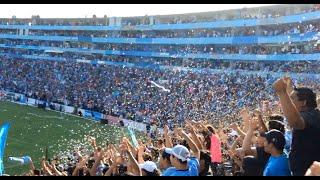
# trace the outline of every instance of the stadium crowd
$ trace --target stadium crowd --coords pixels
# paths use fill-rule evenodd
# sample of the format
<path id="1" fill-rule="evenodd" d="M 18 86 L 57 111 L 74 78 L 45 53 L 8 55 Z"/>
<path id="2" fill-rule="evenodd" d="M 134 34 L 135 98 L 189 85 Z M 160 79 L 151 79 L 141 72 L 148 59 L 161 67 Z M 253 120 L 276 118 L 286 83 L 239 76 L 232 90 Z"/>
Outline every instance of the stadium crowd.
<path id="1" fill-rule="evenodd" d="M 256 54 L 260 55 L 275 54 L 305 54 L 320 53 L 320 45 L 315 42 L 310 42 L 305 44 L 297 45 L 298 44 L 285 43 L 285 45 L 278 46 L 258 45 L 241 45 L 243 46 L 235 45 L 171 45 L 162 45 L 150 44 L 146 45 L 142 44 L 101 44 L 70 42 L 39 41 L 27 40 L 9 40 L 5 39 L 0 41 L 0 43 L 11 46 L 25 45 L 32 46 L 39 46 L 63 48 L 77 48 L 89 50 L 101 50 L 124 51 L 146 51 L 162 53 L 179 54 Z"/>
<path id="2" fill-rule="evenodd" d="M 155 66 L 176 67 L 193 68 L 201 69 L 205 71 L 209 69 L 216 70 L 214 69 L 223 70 L 237 70 L 252 71 L 275 72 L 307 73 L 315 74 L 320 72 L 319 60 L 313 61 L 308 61 L 304 60 L 296 61 L 263 61 L 233 60 L 225 60 L 217 59 L 213 60 L 203 59 L 170 58 L 154 57 L 126 56 L 110 55 L 95 54 L 77 53 L 72 52 L 56 53 L 49 53 L 51 52 L 44 53 L 43 51 L 35 50 L 13 49 L 0 49 L 0 55 L 3 57 L 9 57 L 3 54 L 10 54 L 15 55 L 19 57 L 22 55 L 31 55 L 40 57 L 47 57 L 64 58 L 69 61 L 82 60 L 87 60 L 91 61 L 96 60 L 119 63 L 129 63 L 137 65 L 148 66 Z"/>
<path id="3" fill-rule="evenodd" d="M 260 101 L 255 103 L 256 107 L 250 108 L 247 104 L 237 115 L 241 120 L 234 123 L 230 120 L 212 121 L 212 117 L 208 116 L 198 117 L 185 117 L 183 125 L 169 127 L 167 123 L 162 124 L 163 132 L 154 138 L 149 138 L 145 141 L 130 141 L 130 137 L 123 137 L 118 144 L 109 144 L 105 147 L 99 146 L 93 137 L 89 138 L 92 146 L 89 150 L 80 148 L 62 156 L 58 155 L 49 160 L 42 159 L 40 168 L 36 168 L 30 157 L 25 157 L 22 162 L 30 165 L 30 170 L 22 175 L 41 176 L 158 176 L 267 176 L 286 176 L 319 175 L 319 153 L 320 148 L 317 142 L 319 134 L 320 112 L 317 108 L 316 95 L 311 89 L 294 85 L 293 80 L 288 77 L 283 77 L 268 86 L 276 92 L 273 98 L 262 102 L 260 109 L 255 109 Z M 249 85 L 253 82 L 242 82 L 242 84 Z M 20 75 L 28 68 L 24 67 Z M 274 101 L 277 106 L 270 106 Z M 257 96 L 265 91 L 260 90 Z M 258 83 L 256 87 L 264 86 Z M 279 97 L 279 103 L 275 101 Z M 290 151 L 290 158 L 287 156 Z M 209 85 L 211 89 L 215 87 Z M 38 68 L 36 65 L 33 69 Z"/>
<path id="4" fill-rule="evenodd" d="M 157 127 L 167 127 L 176 131 L 177 127 L 193 126 L 201 129 L 195 130 L 200 139 L 202 130 L 213 132 L 215 130 L 197 127 L 197 122 L 186 121 L 186 119 L 193 120 L 205 119 L 207 124 L 213 125 L 216 130 L 220 132 L 218 137 L 225 140 L 221 148 L 225 158 L 225 164 L 210 163 L 209 159 L 201 161 L 197 155 L 199 161 L 190 161 L 188 173 L 195 175 L 201 172 L 206 174 L 208 172 L 195 168 L 199 162 L 212 166 L 210 172 L 215 174 L 228 173 L 234 175 L 236 170 L 241 171 L 241 162 L 246 164 L 247 158 L 239 160 L 240 153 L 234 149 L 244 142 L 244 135 L 241 140 L 239 133 L 249 131 L 245 128 L 236 133 L 232 132 L 241 129 L 232 124 L 233 130 L 229 125 L 233 122 L 238 122 L 242 119 L 239 115 L 240 107 L 246 106 L 251 111 L 261 102 L 265 100 L 269 103 L 259 106 L 264 108 L 263 115 L 267 116 L 269 106 L 275 112 L 280 113 L 276 99 L 272 94 L 271 84 L 269 83 L 270 77 L 261 77 L 257 75 L 228 74 L 224 73 L 215 74 L 207 73 L 198 74 L 180 71 L 163 71 L 148 69 L 129 68 L 101 65 L 93 65 L 70 62 L 53 62 L 24 60 L 2 59 L 2 69 L 0 77 L 0 86 L 12 91 L 25 94 L 29 97 L 48 101 L 68 104 L 78 107 L 94 110 L 121 117 L 145 122 Z M 135 175 L 141 174 L 136 165 L 137 158 L 130 159 L 132 153 L 137 156 L 136 152 L 132 148 L 127 154 L 129 159 L 127 161 L 117 157 L 113 159 L 121 165 L 134 166 L 129 172 Z M 63 173 L 54 169 L 54 165 L 42 162 L 43 174 L 49 174 L 62 175 Z M 93 175 L 83 163 L 90 160 L 76 156 L 78 164 L 75 168 L 82 169 L 82 173 Z M 318 81 L 304 79 L 303 83 L 315 89 L 319 89 Z M 113 171 L 106 174 L 127 173 L 123 169 L 111 168 L 115 161 L 107 163 Z M 101 158 L 105 158 L 101 148 L 97 148 L 95 155 L 91 155 L 91 165 L 100 153 Z M 177 168 L 186 168 L 186 164 L 178 161 L 171 164 Z M 151 82 L 156 82 L 163 85 L 169 92 L 153 86 Z M 155 127 L 151 133 L 151 138 L 160 137 Z M 176 132 L 177 138 L 180 136 L 188 142 L 188 137 L 179 130 L 180 134 Z M 156 167 L 147 159 L 143 159 L 148 163 L 145 168 Z M 178 146 L 177 152 L 186 151 L 184 147 Z M 202 158 L 212 156 L 212 152 L 206 155 L 202 152 Z M 103 163 L 99 160 L 99 168 L 105 170 Z M 188 143 L 184 142 L 187 147 L 193 147 L 192 142 Z M 203 134 L 202 143 L 209 140 Z M 121 145 L 124 152 L 127 143 Z M 145 147 L 142 154 L 148 154 Z M 253 170 L 248 170 L 252 173 L 261 171 Z M 201 146 L 208 145 L 206 150 L 210 150 L 209 145 L 205 144 Z M 75 171 L 71 172 L 75 175 L 80 172 Z M 234 162 L 230 168 L 230 160 Z M 239 134 L 232 137 L 231 134 Z M 175 139 L 172 143 L 178 143 Z M 214 141 L 211 136 L 210 142 Z M 141 158 L 139 163 L 143 164 Z M 201 147 L 198 142 L 197 147 Z M 197 151 L 195 147 L 192 151 Z M 252 163 L 250 157 L 248 161 Z"/>
<path id="5" fill-rule="evenodd" d="M 189 116 L 187 113 L 193 116 L 199 114 L 198 112 L 203 110 L 206 112 L 213 111 L 217 108 L 228 109 L 228 103 L 245 94 L 247 90 L 265 86 L 262 78 L 254 76 L 250 77 L 243 77 L 243 80 L 250 81 L 255 81 L 255 83 L 246 87 L 242 87 L 241 81 L 236 75 L 228 77 L 227 74 L 218 74 L 214 75 L 206 74 L 199 74 L 184 72 L 167 71 L 161 72 L 157 70 L 147 69 L 127 68 L 112 66 L 100 65 L 96 66 L 82 63 L 66 62 L 59 63 L 55 62 L 9 60 L 5 60 L 1 62 L 4 69 L 1 74 L 2 78 L 1 83 L 1 87 L 5 87 L 9 90 L 27 95 L 34 98 L 39 98 L 46 101 L 64 103 L 66 99 L 68 104 L 86 109 L 88 109 L 88 103 L 93 101 L 91 109 L 100 112 L 104 111 L 131 119 L 142 119 L 138 117 L 150 118 L 155 120 L 176 117 L 180 121 Z M 169 93 L 152 85 L 151 81 L 161 84 L 171 91 Z M 221 105 L 215 106 L 211 101 L 215 97 L 219 97 Z M 44 72 L 47 76 L 39 79 Z M 229 102 L 223 101 L 224 98 L 229 98 Z M 228 81 L 230 85 L 221 85 Z M 253 101 L 253 95 L 249 101 Z M 215 96 L 208 99 L 208 96 Z M 201 104 L 204 108 L 199 108 Z"/>
<path id="6" fill-rule="evenodd" d="M 59 103 L 149 124 L 145 138 L 138 136 L 137 142 L 131 137 L 122 137 L 120 142 L 104 146 L 98 145 L 94 137 L 88 137 L 88 146 L 78 148 L 65 154 L 58 154 L 49 159 L 43 158 L 40 164 L 34 164 L 32 157 L 17 158 L 20 164 L 30 164 L 30 170 L 22 175 L 37 176 L 255 176 L 320 176 L 320 145 L 317 140 L 320 135 L 320 113 L 317 108 L 319 104 L 319 78 L 300 75 L 294 78 L 273 76 L 271 72 L 320 73 L 319 61 L 274 61 L 270 62 L 258 61 L 211 61 L 168 58 L 148 58 L 91 54 L 80 54 L 70 52 L 54 53 L 32 50 L 1 48 L 0 53 L 4 53 L 59 57 L 68 59 L 62 62 L 35 60 L 13 57 L 1 56 L 0 67 L 0 90 L 4 90 L 24 94 L 28 97 L 54 103 Z M 173 52 L 178 53 L 267 54 L 299 54 L 319 52 L 320 46 L 312 44 L 278 46 L 274 47 L 254 46 L 174 45 L 161 45 L 101 44 L 0 39 L 0 43 L 8 45 L 29 45 L 108 50 Z M 121 33 L 61 31 L 29 31 L 30 35 L 49 35 L 138 38 L 159 37 L 224 37 L 262 35 L 266 36 L 300 34 L 319 31 L 319 22 L 293 24 L 291 25 L 280 25 L 275 29 L 262 26 L 258 33 L 254 28 L 215 30 L 202 29 L 186 31 L 145 31 L 141 32 L 125 31 Z M 77 63 L 69 59 L 105 60 L 114 62 L 145 63 L 174 67 L 170 69 L 126 67 L 117 65 Z M 193 17 L 189 19 L 173 19 L 172 23 L 185 23 L 197 21 Z M 177 67 L 203 68 L 201 73 L 181 70 Z M 247 74 L 231 70 L 261 71 L 261 74 Z M 72 25 L 93 25 L 90 21 L 85 20 Z M 71 25 L 69 21 L 54 22 L 55 25 Z M 14 34 L 19 32 L 2 29 L 0 33 Z M 213 73 L 205 70 L 209 68 L 226 70 Z M 267 18 L 281 16 L 276 13 L 262 17 Z M 141 24 L 131 20 L 130 25 Z M 52 24 L 43 21 L 38 24 Z M 250 14 L 243 18 L 253 18 Z M 3 19 L 2 24 L 8 23 Z"/>
<path id="7" fill-rule="evenodd" d="M 3 70 L 1 73 L 1 87 L 5 87 L 9 90 L 15 92 L 25 94 L 29 97 L 44 100 L 49 102 L 64 103 L 85 109 L 108 113 L 126 118 L 149 123 L 151 121 L 170 120 L 174 117 L 174 121 L 181 122 L 187 117 L 198 118 L 199 114 L 207 115 L 214 112 L 217 119 L 221 118 L 231 110 L 230 107 L 235 107 L 245 105 L 249 106 L 269 97 L 267 94 L 271 92 L 267 87 L 271 77 L 265 77 L 253 74 L 248 76 L 237 72 L 234 74 L 227 71 L 224 73 L 209 73 L 204 72 L 200 74 L 186 71 L 145 69 L 141 68 L 125 68 L 121 66 L 95 65 L 82 63 L 66 62 L 52 62 L 27 60 L 3 59 L 2 64 Z M 308 82 L 314 87 L 318 87 L 315 80 L 310 79 Z M 156 87 L 151 81 L 164 86 L 166 90 Z M 261 89 L 265 89 L 264 93 L 260 94 Z M 45 73 L 46 77 L 39 78 Z"/>

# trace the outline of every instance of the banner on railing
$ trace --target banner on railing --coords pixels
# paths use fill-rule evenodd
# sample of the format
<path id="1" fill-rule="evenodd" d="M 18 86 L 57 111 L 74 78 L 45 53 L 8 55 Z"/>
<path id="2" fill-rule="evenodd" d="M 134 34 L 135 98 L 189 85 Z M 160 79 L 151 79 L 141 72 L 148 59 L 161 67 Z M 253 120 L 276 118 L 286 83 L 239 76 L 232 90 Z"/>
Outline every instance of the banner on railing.
<path id="1" fill-rule="evenodd" d="M 95 120 L 101 121 L 99 120 L 103 119 L 103 114 L 98 112 L 94 112 L 93 110 L 92 114 Z"/>
<path id="2" fill-rule="evenodd" d="M 88 110 L 84 110 L 83 116 L 86 117 L 93 117 L 92 114 L 92 112 Z"/>
<path id="3" fill-rule="evenodd" d="M 34 105 L 32 106 L 36 105 L 36 100 L 32 98 L 27 98 L 27 100 L 26 104 L 29 105 Z"/>
<path id="4" fill-rule="evenodd" d="M 64 112 L 69 113 L 73 113 L 75 109 L 74 107 L 70 106 L 64 106 Z"/>
<path id="5" fill-rule="evenodd" d="M 120 123 L 121 119 L 113 116 L 107 115 L 106 118 L 108 120 L 108 124 L 118 126 L 120 126 Z"/>
<path id="6" fill-rule="evenodd" d="M 127 127 L 131 128 L 135 130 L 137 130 L 141 132 L 146 132 L 146 124 L 137 122 L 135 121 L 124 119 L 123 120 L 124 126 Z"/>

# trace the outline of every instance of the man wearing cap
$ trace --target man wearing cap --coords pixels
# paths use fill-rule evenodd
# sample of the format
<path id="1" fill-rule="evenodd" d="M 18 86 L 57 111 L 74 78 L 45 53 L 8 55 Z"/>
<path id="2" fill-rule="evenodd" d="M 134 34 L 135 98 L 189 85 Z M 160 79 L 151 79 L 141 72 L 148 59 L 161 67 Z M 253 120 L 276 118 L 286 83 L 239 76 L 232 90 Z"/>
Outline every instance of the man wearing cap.
<path id="1" fill-rule="evenodd" d="M 200 156 L 200 151 L 196 145 L 186 133 L 181 129 L 178 131 L 180 136 L 184 138 L 187 142 L 195 157 L 191 157 L 189 151 L 185 146 L 181 145 L 177 145 L 172 148 L 165 148 L 165 152 L 171 155 L 170 158 L 171 165 L 174 166 L 169 168 L 163 172 L 162 176 L 199 176 L 199 170 L 200 166 L 199 162 Z"/>
<path id="2" fill-rule="evenodd" d="M 290 176 L 291 174 L 289 166 L 289 161 L 287 156 L 283 151 L 286 142 L 283 133 L 278 130 L 270 130 L 270 131 L 266 133 L 261 135 L 266 138 L 266 140 L 264 144 L 264 150 L 271 155 L 265 167 L 263 172 L 263 176 Z"/>
<path id="3" fill-rule="evenodd" d="M 288 77 L 284 77 L 276 81 L 273 86 L 276 92 L 280 99 L 281 107 L 290 127 L 292 127 L 292 141 L 290 155 L 290 167 L 294 176 L 303 176 L 307 170 L 311 165 L 315 161 L 320 161 L 320 145 L 319 141 L 320 133 L 320 112 L 317 108 L 316 95 L 311 89 L 305 87 L 293 88 L 292 80 Z"/>
<path id="4" fill-rule="evenodd" d="M 139 165 L 139 167 L 140 167 L 142 171 L 142 175 L 145 176 L 160 176 L 159 169 L 158 171 L 157 166 L 154 162 L 150 161 L 148 161 L 144 162 L 145 163 Z"/>
<path id="5" fill-rule="evenodd" d="M 289 154 L 291 146 L 292 136 L 291 130 L 289 128 L 291 127 L 287 127 L 286 129 L 286 126 L 284 122 L 284 117 L 280 115 L 271 115 L 270 117 L 269 115 L 268 128 L 270 130 L 274 129 L 278 130 L 284 134 L 286 141 L 286 143 L 284 151 L 287 154 Z"/>

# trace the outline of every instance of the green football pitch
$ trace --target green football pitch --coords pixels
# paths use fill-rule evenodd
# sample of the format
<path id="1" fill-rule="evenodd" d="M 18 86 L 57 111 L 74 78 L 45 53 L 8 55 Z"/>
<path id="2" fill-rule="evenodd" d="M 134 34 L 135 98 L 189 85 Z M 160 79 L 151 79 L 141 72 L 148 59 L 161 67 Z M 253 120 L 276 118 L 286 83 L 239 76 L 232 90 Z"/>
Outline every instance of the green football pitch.
<path id="1" fill-rule="evenodd" d="M 16 104 L 9 102 L 0 102 L 0 126 L 5 122 L 10 122 L 11 126 L 9 130 L 5 151 L 4 158 L 5 174 L 18 175 L 28 170 L 29 166 L 25 165 L 24 166 L 8 161 L 8 157 L 11 156 L 20 157 L 26 155 L 30 156 L 33 160 L 36 168 L 40 168 L 40 159 L 45 156 L 46 152 L 47 152 L 49 158 L 60 153 L 73 150 L 75 146 L 89 147 L 90 142 L 84 137 L 91 136 L 95 137 L 98 145 L 104 147 L 109 143 L 118 143 L 125 134 L 128 138 L 128 134 L 126 130 L 121 128 L 108 125 L 103 125 L 98 122 L 78 117 L 57 112 L 39 109 L 39 108 Z"/>

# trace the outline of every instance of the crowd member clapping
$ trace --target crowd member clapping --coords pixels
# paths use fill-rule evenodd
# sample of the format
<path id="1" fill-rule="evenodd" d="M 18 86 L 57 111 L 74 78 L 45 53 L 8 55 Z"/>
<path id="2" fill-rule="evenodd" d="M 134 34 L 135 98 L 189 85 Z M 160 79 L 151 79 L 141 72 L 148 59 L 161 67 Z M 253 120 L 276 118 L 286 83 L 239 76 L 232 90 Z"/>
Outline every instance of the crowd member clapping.
<path id="1" fill-rule="evenodd" d="M 314 161 L 320 161 L 320 157 L 318 152 L 320 151 L 320 145 L 318 142 L 318 138 L 320 135 L 320 113 L 317 107 L 316 99 L 316 95 L 311 89 L 304 87 L 294 87 L 291 79 L 287 77 L 284 77 L 275 82 L 274 87 L 280 99 L 281 106 L 284 114 L 288 122 L 289 126 L 293 128 L 292 138 L 292 142 L 290 156 L 290 165 L 293 175 L 297 175 L 300 176 L 304 175 L 307 170 Z"/>

